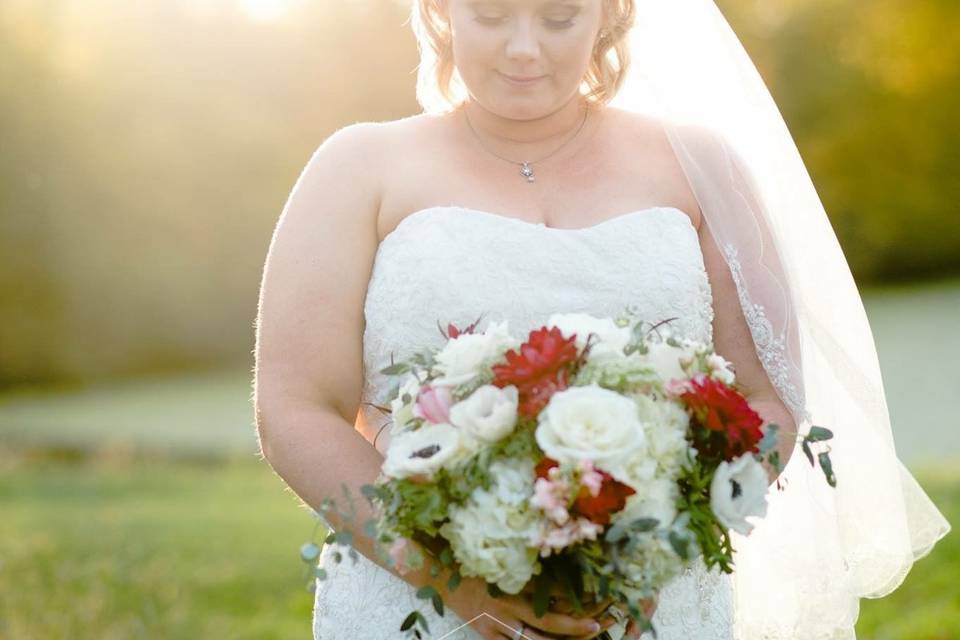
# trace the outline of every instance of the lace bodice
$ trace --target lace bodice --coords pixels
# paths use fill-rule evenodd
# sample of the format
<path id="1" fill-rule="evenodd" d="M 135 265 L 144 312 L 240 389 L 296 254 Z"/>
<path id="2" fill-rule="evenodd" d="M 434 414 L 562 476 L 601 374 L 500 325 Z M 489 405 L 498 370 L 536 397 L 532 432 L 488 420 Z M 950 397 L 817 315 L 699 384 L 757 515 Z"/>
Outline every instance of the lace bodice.
<path id="1" fill-rule="evenodd" d="M 365 299 L 365 329 L 363 339 L 364 387 L 362 408 L 356 428 L 383 453 L 389 442 L 389 429 L 380 429 L 389 418 L 371 405 L 388 405 L 386 394 L 394 379 L 378 372 L 395 358 L 399 360 L 428 345 L 440 346 L 445 340 L 438 327 L 452 323 L 462 328 L 482 317 L 480 329 L 491 321 L 508 319 L 511 332 L 519 337 L 542 324 L 552 312 L 578 312 L 615 316 L 629 304 L 651 323 L 674 317 L 671 325 L 698 340 L 712 341 L 713 309 L 711 291 L 696 230 L 685 212 L 672 207 L 653 207 L 620 215 L 588 227 L 573 229 L 555 228 L 489 212 L 456 206 L 435 206 L 408 215 L 379 243 Z M 342 565 L 332 561 L 333 546 L 325 545 L 320 559 L 329 577 L 317 582 L 313 637 L 320 640 L 379 640 L 404 637 L 398 626 L 409 611 L 417 607 L 426 615 L 435 640 L 480 640 L 450 609 L 441 619 L 410 585 L 361 554 L 355 565 L 345 554 Z M 732 638 L 732 583 L 730 577 L 697 564 L 673 580 L 662 593 L 654 620 L 661 640 L 724 640 Z"/>

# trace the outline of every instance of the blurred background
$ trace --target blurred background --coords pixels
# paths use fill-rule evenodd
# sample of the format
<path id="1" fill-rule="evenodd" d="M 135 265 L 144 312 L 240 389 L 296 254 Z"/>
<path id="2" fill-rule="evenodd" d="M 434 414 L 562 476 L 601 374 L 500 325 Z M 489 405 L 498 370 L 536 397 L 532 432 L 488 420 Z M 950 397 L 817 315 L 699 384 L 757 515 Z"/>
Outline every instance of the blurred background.
<path id="1" fill-rule="evenodd" d="M 401 118 L 419 111 L 414 95 L 417 52 L 403 0 L 0 0 L 0 638 L 309 638 L 312 599 L 297 548 L 314 534 L 314 520 L 258 456 L 251 402 L 252 356 L 258 287 L 270 236 L 289 191 L 312 152 L 333 131 L 352 122 Z M 879 352 L 899 454 L 949 520 L 960 524 L 960 419 L 954 407 L 960 351 L 960 60 L 960 2 L 947 0 L 718 0 L 767 81 L 809 168 L 863 294 Z M 960 639 L 960 547 L 952 534 L 916 565 L 901 588 L 885 599 L 863 602 L 857 636 L 864 639 Z"/>

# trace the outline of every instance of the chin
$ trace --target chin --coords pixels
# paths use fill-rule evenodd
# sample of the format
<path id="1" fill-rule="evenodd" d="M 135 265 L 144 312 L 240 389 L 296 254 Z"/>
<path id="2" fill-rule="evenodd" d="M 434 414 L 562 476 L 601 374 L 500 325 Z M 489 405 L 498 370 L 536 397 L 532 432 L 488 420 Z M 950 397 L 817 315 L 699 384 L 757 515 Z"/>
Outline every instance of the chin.
<path id="1" fill-rule="evenodd" d="M 560 108 L 563 104 L 562 98 L 554 95 L 548 95 L 545 91 L 538 94 L 520 95 L 513 93 L 499 91 L 495 94 L 490 96 L 488 100 L 484 100 L 483 104 L 490 105 L 489 110 L 501 116 L 516 119 L 532 119 L 548 115 Z"/>

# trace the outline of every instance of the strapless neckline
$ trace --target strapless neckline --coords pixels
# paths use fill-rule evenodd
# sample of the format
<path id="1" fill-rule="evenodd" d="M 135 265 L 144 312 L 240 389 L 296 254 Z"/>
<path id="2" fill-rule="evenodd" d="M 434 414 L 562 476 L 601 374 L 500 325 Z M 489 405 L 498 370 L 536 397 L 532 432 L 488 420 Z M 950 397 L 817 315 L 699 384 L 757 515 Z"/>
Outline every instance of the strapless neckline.
<path id="1" fill-rule="evenodd" d="M 565 235 L 589 233 L 621 223 L 641 215 L 648 215 L 658 212 L 681 216 L 696 233 L 696 228 L 687 213 L 677 207 L 657 205 L 622 213 L 588 226 L 572 228 L 552 227 L 542 222 L 534 223 L 515 217 L 460 205 L 434 205 L 417 210 L 407 215 L 390 231 L 386 234 L 380 242 L 381 247 L 399 233 L 418 222 L 426 221 L 431 215 L 443 212 L 444 215 L 459 214 L 486 220 L 491 222 L 514 226 L 519 229 L 543 231 Z"/>

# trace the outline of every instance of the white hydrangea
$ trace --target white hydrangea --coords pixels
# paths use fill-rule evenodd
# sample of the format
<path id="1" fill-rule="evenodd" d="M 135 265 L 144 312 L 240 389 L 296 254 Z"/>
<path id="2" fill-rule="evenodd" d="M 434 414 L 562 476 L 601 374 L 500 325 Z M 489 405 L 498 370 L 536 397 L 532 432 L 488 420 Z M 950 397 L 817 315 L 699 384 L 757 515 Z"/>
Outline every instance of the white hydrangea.
<path id="1" fill-rule="evenodd" d="M 641 518 L 655 518 L 658 522 L 658 528 L 666 528 L 670 526 L 677 514 L 676 501 L 679 496 L 679 488 L 674 478 L 661 476 L 653 479 L 638 487 L 637 493 L 628 496 L 624 509 L 614 515 L 611 521 L 615 522 L 623 518 L 634 520 Z"/>
<path id="2" fill-rule="evenodd" d="M 539 514 L 527 505 L 533 492 L 534 463 L 526 459 L 496 460 L 490 467 L 490 474 L 494 481 L 489 490 L 477 489 L 464 505 L 450 507 L 450 520 L 442 525 L 440 532 L 450 543 L 463 575 L 479 577 L 495 584 L 506 593 L 518 594 L 532 576 L 539 573 L 538 550 L 532 543 L 538 530 Z"/>
<path id="3" fill-rule="evenodd" d="M 631 555 L 622 557 L 625 581 L 618 585 L 632 601 L 646 597 L 646 589 L 663 585 L 681 572 L 684 562 L 675 552 L 666 538 L 652 534 L 641 534 L 638 538 L 639 542 Z"/>

